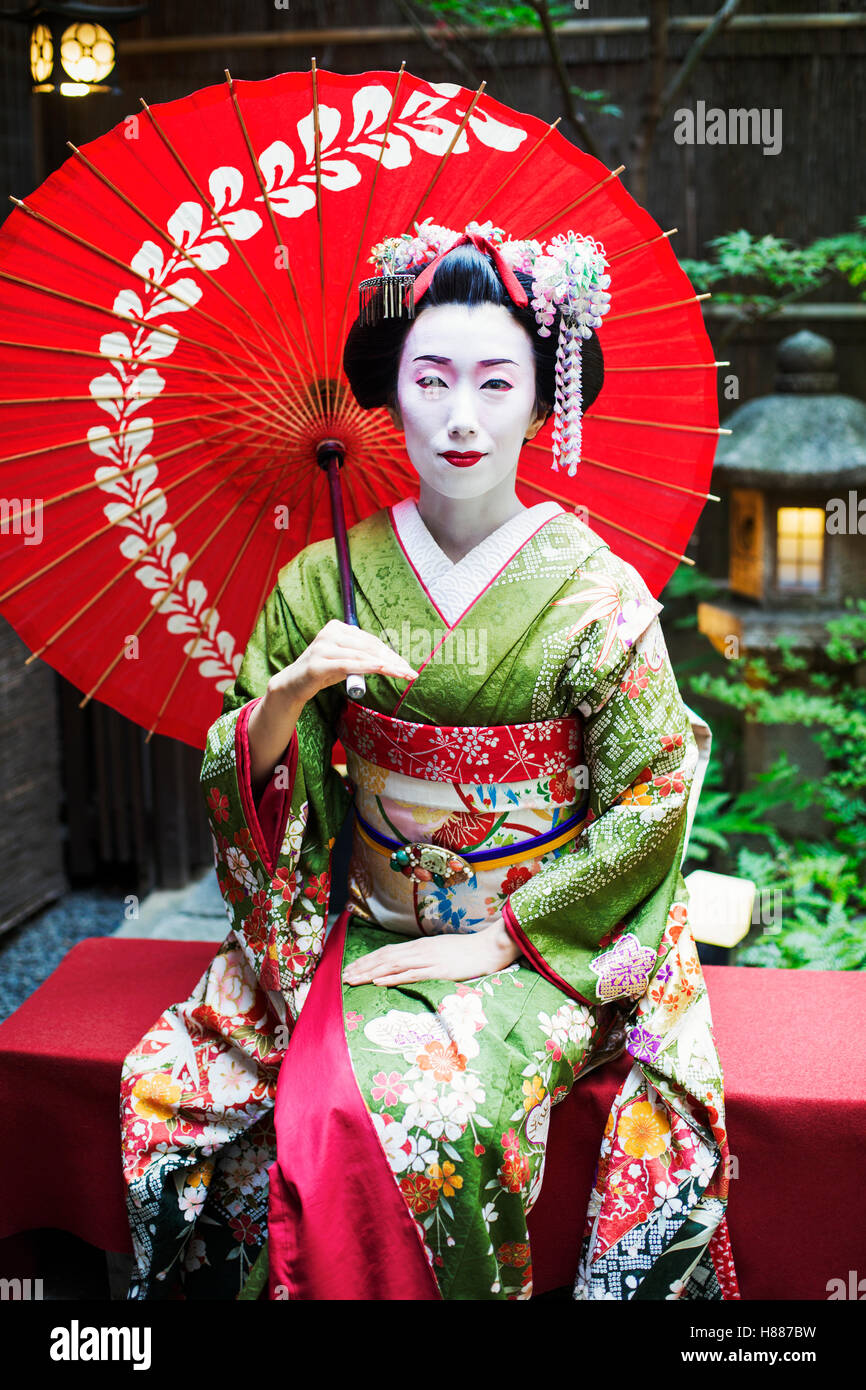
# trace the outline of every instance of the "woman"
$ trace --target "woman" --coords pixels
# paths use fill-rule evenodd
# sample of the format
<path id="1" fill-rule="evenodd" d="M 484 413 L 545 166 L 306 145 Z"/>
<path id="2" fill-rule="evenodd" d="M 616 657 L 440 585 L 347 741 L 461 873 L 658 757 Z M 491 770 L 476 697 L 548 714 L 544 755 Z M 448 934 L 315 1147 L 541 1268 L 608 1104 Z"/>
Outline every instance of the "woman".
<path id="1" fill-rule="evenodd" d="M 697 750 L 649 593 L 639 575 L 574 515 L 552 502 L 524 508 L 514 491 L 521 445 L 540 429 L 555 403 L 556 336 L 540 336 L 536 280 L 508 267 L 493 240 L 473 233 L 416 266 L 416 317 L 355 323 L 343 360 L 358 405 L 388 408 L 419 477 L 419 495 L 379 511 L 349 531 L 359 628 L 344 625 L 333 543 L 313 543 L 283 568 L 258 620 L 236 682 L 209 734 L 201 775 L 231 932 L 189 1000 L 168 1010 L 124 1063 L 124 1155 L 138 1271 L 129 1296 L 256 1297 L 268 1273 L 271 1298 L 528 1298 L 533 1287 L 526 1215 L 540 1192 L 550 1111 L 582 1075 L 627 1047 L 635 1062 L 611 1109 L 586 1222 L 576 1298 L 737 1297 L 724 1220 L 727 1189 L 722 1079 L 680 871 Z M 338 735 L 345 746 L 356 811 L 348 906 L 325 939 L 333 845 L 352 798 L 330 759 Z M 602 353 L 594 332 L 582 350 L 582 407 L 591 405 L 603 383 Z M 345 701 L 349 674 L 366 676 L 364 704 Z"/>

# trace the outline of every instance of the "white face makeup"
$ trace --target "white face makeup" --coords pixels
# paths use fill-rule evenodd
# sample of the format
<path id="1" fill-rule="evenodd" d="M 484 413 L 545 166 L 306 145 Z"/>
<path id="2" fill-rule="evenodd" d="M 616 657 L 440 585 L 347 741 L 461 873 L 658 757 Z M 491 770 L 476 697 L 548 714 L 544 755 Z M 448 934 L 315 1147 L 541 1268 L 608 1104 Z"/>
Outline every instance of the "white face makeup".
<path id="1" fill-rule="evenodd" d="M 402 348 L 397 387 L 399 417 L 392 412 L 392 419 L 404 430 L 408 455 L 420 478 L 433 490 L 454 499 L 480 497 L 514 478 L 524 438 L 531 438 L 545 421 L 535 413 L 536 380 L 532 347 L 528 334 L 504 306 L 487 303 L 478 305 L 446 304 L 425 309 L 411 325 Z"/>

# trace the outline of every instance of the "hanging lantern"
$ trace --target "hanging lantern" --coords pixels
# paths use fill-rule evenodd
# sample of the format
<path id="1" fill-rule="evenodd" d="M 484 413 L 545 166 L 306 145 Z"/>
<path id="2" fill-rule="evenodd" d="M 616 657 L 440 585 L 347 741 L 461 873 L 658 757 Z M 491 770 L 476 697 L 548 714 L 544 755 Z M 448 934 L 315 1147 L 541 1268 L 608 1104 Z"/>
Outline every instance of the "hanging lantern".
<path id="1" fill-rule="evenodd" d="M 102 25 L 89 22 L 71 24 L 62 35 L 60 49 L 61 66 L 77 88 L 82 88 L 86 91 L 95 90 L 112 71 L 115 64 L 115 43 L 111 35 Z M 61 83 L 61 93 L 67 84 Z"/>
<path id="2" fill-rule="evenodd" d="M 34 84 L 45 84 L 52 71 L 54 62 L 54 48 L 51 32 L 48 26 L 44 24 L 38 24 L 32 29 L 30 47 L 30 65 Z M 33 90 L 44 90 L 44 86 L 36 85 Z"/>
<path id="3" fill-rule="evenodd" d="M 0 18 L 31 24 L 30 47 L 30 67 L 34 92 L 58 93 L 64 96 L 81 96 L 99 92 L 119 92 L 118 88 L 106 82 L 116 65 L 116 41 L 105 25 L 121 23 L 146 13 L 149 5 L 95 7 L 82 0 L 43 4 L 38 0 L 19 13 L 0 13 Z"/>

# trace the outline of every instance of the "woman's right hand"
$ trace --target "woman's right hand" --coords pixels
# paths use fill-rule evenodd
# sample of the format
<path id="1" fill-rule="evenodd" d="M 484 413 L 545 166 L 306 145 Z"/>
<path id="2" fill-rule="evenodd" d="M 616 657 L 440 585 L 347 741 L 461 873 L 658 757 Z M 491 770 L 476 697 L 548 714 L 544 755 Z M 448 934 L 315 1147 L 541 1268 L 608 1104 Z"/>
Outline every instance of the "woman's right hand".
<path id="1" fill-rule="evenodd" d="M 251 713 L 247 729 L 250 749 L 250 774 L 254 797 L 258 800 L 292 738 L 303 706 L 321 690 L 344 680 L 351 674 L 384 674 L 399 679 L 413 679 L 419 674 L 396 652 L 372 633 L 332 618 L 316 635 L 302 654 L 292 663 L 269 679 L 266 692 Z"/>
<path id="2" fill-rule="evenodd" d="M 317 634 L 305 650 L 294 662 L 269 679 L 268 688 L 291 704 L 301 706 L 323 689 L 344 680 L 351 674 L 381 673 L 399 679 L 413 679 L 419 674 L 396 652 L 372 633 L 332 618 Z"/>

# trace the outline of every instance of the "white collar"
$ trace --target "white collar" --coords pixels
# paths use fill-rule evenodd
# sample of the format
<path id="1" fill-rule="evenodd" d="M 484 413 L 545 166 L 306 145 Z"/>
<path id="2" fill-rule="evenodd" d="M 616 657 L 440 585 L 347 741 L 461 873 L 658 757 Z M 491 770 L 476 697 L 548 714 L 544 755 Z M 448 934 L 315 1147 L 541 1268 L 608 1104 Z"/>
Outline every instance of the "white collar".
<path id="1" fill-rule="evenodd" d="M 541 502 L 520 511 L 487 536 L 455 563 L 442 550 L 423 521 L 414 498 L 404 498 L 389 509 L 395 532 L 408 560 L 431 601 L 449 627 L 453 627 L 466 610 L 477 600 L 499 572 L 546 521 L 565 509 L 553 499 Z"/>

